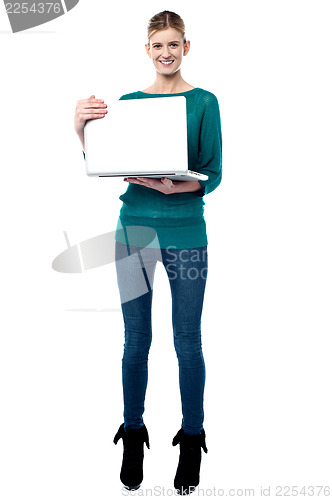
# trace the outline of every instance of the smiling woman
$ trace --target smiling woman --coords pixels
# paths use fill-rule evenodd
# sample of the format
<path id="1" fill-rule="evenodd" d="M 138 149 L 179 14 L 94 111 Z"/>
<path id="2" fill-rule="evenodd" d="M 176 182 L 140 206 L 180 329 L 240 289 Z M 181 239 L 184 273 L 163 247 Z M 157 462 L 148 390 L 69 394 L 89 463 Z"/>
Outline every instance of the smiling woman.
<path id="1" fill-rule="evenodd" d="M 182 494 L 192 492 L 199 483 L 201 448 L 207 453 L 205 441 L 203 398 L 205 379 L 205 366 L 201 343 L 201 318 L 208 265 L 207 240 L 203 196 L 215 190 L 221 182 L 222 172 L 222 142 L 219 105 L 216 96 L 207 90 L 191 85 L 182 78 L 180 68 L 184 57 L 188 55 L 191 41 L 186 40 L 184 22 L 177 13 L 164 11 L 151 18 L 148 25 L 148 41 L 145 45 L 145 49 L 156 70 L 155 82 L 145 90 L 123 95 L 121 99 L 161 98 L 167 96 L 185 96 L 187 117 L 188 169 L 208 175 L 208 180 L 176 181 L 167 178 L 155 179 L 143 177 L 125 179 L 129 182 L 127 190 L 120 198 L 122 202 L 116 235 L 116 266 L 121 298 L 138 287 L 138 267 L 142 266 L 148 290 L 137 294 L 135 299 L 121 302 L 125 327 L 125 345 L 122 365 L 124 406 L 124 421 L 115 437 L 115 443 L 122 436 L 124 447 L 123 460 L 120 477 L 127 488 L 136 489 L 142 481 L 143 449 L 144 440 L 148 446 L 148 433 L 142 418 L 147 384 L 147 361 L 152 338 L 151 325 L 152 285 L 157 260 L 161 260 L 166 270 L 172 295 L 172 314 L 174 341 L 179 367 L 179 378 L 183 417 L 181 427 L 173 440 L 173 445 L 180 443 L 180 455 L 173 486 Z M 157 247 L 140 249 L 145 227 L 156 232 Z M 136 266 L 133 259 L 124 266 L 121 262 L 123 256 L 136 256 L 138 251 L 141 256 Z M 160 137 L 161 147 L 172 147 L 172 133 L 167 137 Z M 133 243 L 133 234 L 137 235 L 137 243 Z M 155 248 L 160 249 L 160 259 Z M 194 259 L 188 258 L 194 252 Z"/>
<path id="2" fill-rule="evenodd" d="M 199 483 L 201 456 L 201 447 L 207 453 L 205 441 L 203 398 L 205 382 L 205 366 L 201 342 L 201 319 L 208 265 L 207 240 L 203 196 L 213 191 L 219 186 L 222 176 L 222 141 L 219 106 L 217 98 L 213 93 L 188 83 L 181 76 L 181 63 L 190 51 L 190 41 L 186 39 L 184 22 L 178 14 L 164 10 L 152 17 L 148 25 L 148 41 L 145 45 L 145 49 L 156 70 L 155 82 L 145 90 L 122 95 L 121 99 L 140 99 L 182 96 L 186 97 L 188 164 L 188 169 L 208 175 L 208 180 L 174 181 L 165 177 L 160 179 L 143 177 L 129 178 L 126 192 L 119 197 L 122 202 L 115 239 L 115 258 L 118 283 L 125 329 L 125 342 L 122 363 L 122 374 L 124 409 L 124 420 L 114 438 L 115 445 L 121 437 L 124 445 L 120 479 L 130 491 L 139 488 L 143 478 L 144 441 L 149 448 L 149 436 L 143 417 L 148 375 L 148 355 L 152 339 L 152 286 L 157 261 L 161 261 L 167 273 L 172 297 L 172 319 L 174 342 L 179 368 L 179 382 L 182 407 L 182 424 L 172 442 L 174 446 L 180 443 L 180 455 L 173 486 L 182 494 L 191 493 Z M 106 112 L 104 102 L 91 96 L 88 100 L 78 101 L 75 123 L 75 127 L 84 148 L 84 124 L 87 119 L 102 118 Z M 160 137 L 160 155 L 165 147 L 172 148 L 172 134 L 176 133 L 176 125 L 166 137 Z M 151 229 L 155 232 L 156 238 L 143 243 L 146 234 L 151 236 Z"/>

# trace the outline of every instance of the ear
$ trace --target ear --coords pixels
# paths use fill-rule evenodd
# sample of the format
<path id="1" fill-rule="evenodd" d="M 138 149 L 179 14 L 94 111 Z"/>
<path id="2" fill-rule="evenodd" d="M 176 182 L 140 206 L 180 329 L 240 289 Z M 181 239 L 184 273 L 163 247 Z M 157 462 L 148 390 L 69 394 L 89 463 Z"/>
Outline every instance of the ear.
<path id="1" fill-rule="evenodd" d="M 150 43 L 146 43 L 148 44 L 145 44 L 145 48 L 148 56 L 151 58 Z"/>
<path id="2" fill-rule="evenodd" d="M 183 54 L 185 57 L 188 53 L 190 49 L 190 42 L 189 40 L 187 41 L 186 42 L 184 46 L 184 50 Z"/>

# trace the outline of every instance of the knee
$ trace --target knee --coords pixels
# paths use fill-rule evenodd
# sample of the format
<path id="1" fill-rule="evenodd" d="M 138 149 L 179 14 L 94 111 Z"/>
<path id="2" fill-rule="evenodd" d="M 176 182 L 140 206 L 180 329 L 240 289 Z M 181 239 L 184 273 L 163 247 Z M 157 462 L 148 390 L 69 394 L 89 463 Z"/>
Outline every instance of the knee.
<path id="1" fill-rule="evenodd" d="M 151 344 L 151 338 L 152 340 L 151 332 L 136 332 L 125 330 L 125 341 L 124 346 L 123 361 L 128 362 L 134 363 L 141 362 L 147 360 Z"/>
<path id="2" fill-rule="evenodd" d="M 198 332 L 186 333 L 177 333 L 174 337 L 174 345 L 176 353 L 179 363 L 186 364 L 194 363 L 200 365 L 204 362 L 202 349 L 201 338 L 201 333 L 199 330 Z"/>

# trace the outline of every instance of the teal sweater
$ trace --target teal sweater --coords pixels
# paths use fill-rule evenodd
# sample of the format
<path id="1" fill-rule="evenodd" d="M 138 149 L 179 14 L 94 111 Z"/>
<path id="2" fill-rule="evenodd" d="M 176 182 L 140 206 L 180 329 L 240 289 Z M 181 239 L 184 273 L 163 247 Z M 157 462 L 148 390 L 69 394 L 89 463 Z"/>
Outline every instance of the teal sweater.
<path id="1" fill-rule="evenodd" d="M 187 111 L 188 169 L 208 175 L 208 180 L 199 181 L 203 189 L 193 192 L 176 193 L 167 195 L 151 188 L 129 182 L 126 192 L 118 198 L 123 202 L 119 215 L 115 239 L 120 242 L 138 246 L 148 246 L 154 248 L 195 248 L 207 245 L 207 239 L 203 196 L 213 191 L 219 186 L 222 176 L 222 138 L 219 107 L 217 98 L 213 93 L 199 88 L 195 88 L 189 91 L 175 94 L 150 94 L 139 91 L 124 95 L 119 99 L 138 99 L 182 95 L 186 96 Z M 157 239 L 152 237 L 157 235 Z"/>

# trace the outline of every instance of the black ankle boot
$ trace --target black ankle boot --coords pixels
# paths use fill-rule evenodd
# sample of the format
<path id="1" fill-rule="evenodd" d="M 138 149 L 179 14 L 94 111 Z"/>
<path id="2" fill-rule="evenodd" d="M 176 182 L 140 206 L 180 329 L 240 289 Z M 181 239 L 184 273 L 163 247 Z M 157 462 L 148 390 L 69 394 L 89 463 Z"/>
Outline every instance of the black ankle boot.
<path id="1" fill-rule="evenodd" d="M 174 481 L 174 486 L 180 495 L 186 495 L 192 493 L 198 485 L 200 480 L 201 448 L 201 446 L 206 454 L 207 450 L 205 442 L 205 432 L 203 428 L 199 435 L 190 435 L 183 432 L 185 431 L 181 428 L 173 439 L 172 445 L 174 446 L 180 443 L 180 454 L 179 461 Z"/>
<path id="2" fill-rule="evenodd" d="M 143 479 L 143 475 L 144 441 L 149 449 L 150 449 L 148 432 L 146 426 L 144 425 L 138 429 L 130 429 L 124 430 L 124 424 L 121 424 L 114 438 L 114 443 L 117 444 L 118 440 L 122 437 L 124 446 L 123 455 L 123 460 L 120 474 L 120 478 L 125 487 L 130 490 L 135 490 L 139 488 Z"/>

